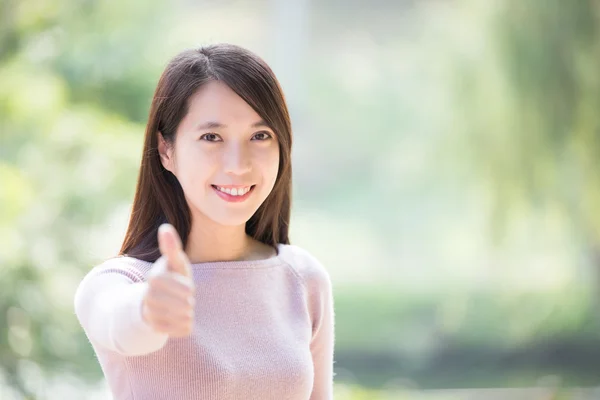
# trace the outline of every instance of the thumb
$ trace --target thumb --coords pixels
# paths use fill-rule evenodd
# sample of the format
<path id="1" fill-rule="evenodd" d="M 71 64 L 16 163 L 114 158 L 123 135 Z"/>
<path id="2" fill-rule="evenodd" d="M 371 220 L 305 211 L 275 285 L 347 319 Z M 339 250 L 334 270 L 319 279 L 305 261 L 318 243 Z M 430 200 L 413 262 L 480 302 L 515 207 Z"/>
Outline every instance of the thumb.
<path id="1" fill-rule="evenodd" d="M 183 250 L 181 240 L 175 228 L 171 224 L 165 223 L 160 226 L 158 230 L 158 239 L 159 249 L 162 255 L 166 258 L 167 264 L 167 270 L 179 273 L 189 277 L 191 275 L 186 254 Z"/>

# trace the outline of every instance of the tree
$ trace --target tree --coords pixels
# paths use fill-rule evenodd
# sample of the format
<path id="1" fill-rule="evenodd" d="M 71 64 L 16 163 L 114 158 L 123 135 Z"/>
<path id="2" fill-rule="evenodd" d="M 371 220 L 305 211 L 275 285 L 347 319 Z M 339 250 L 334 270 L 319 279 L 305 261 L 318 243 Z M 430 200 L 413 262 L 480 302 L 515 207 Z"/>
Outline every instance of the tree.
<path id="1" fill-rule="evenodd" d="M 73 296 L 77 283 L 97 259 L 90 255 L 84 239 L 94 235 L 94 227 L 105 223 L 131 195 L 137 171 L 139 156 L 133 149 L 140 149 L 144 128 L 142 124 L 163 57 L 153 46 L 162 26 L 154 22 L 150 30 L 147 21 L 158 21 L 157 15 L 168 17 L 168 12 L 158 4 L 136 1 L 125 4 L 115 1 L 98 2 L 78 1 L 28 1 L 0 0 L 0 202 L 0 326 L 7 329 L 0 329 L 0 377 L 19 395 L 34 399 L 40 392 L 40 385 L 59 375 L 72 373 L 95 381 L 102 375 L 90 346 L 74 315 Z M 123 44 L 122 51 L 106 52 L 115 42 Z"/>
<path id="2" fill-rule="evenodd" d="M 559 211 L 564 217 L 564 222 L 594 256 L 600 273 L 600 163 L 600 81 L 600 3 L 596 0 L 534 0 L 528 1 L 504 0 L 487 9 L 486 18 L 488 25 L 486 47 L 475 63 L 463 62 L 458 72 L 459 92 L 462 97 L 463 112 L 459 116 L 468 133 L 467 143 L 474 156 L 471 160 L 485 182 L 490 184 L 495 194 L 495 215 L 500 222 L 510 220 L 515 209 L 533 208 Z"/>

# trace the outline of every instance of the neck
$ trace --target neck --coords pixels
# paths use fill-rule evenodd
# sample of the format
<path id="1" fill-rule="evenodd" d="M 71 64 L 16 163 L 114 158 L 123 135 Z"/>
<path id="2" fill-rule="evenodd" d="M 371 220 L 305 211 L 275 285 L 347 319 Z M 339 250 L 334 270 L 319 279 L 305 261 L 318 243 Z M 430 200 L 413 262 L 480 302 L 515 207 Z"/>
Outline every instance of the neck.
<path id="1" fill-rule="evenodd" d="M 220 261 L 232 261 L 245 260 L 251 257 L 253 239 L 246 234 L 245 229 L 245 225 L 235 226 L 226 226 L 220 225 L 205 217 L 198 217 L 192 218 L 192 227 L 185 247 L 185 251 L 191 263 L 213 262 Z"/>

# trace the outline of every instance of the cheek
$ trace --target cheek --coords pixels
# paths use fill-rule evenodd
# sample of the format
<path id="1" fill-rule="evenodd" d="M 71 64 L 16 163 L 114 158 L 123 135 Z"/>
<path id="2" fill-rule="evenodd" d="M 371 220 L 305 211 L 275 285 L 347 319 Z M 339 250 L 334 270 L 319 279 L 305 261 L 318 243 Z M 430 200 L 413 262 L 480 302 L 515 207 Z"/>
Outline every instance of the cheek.
<path id="1" fill-rule="evenodd" d="M 195 197 L 193 193 L 200 193 L 206 190 L 206 186 L 212 182 L 208 181 L 211 173 L 214 168 L 215 163 L 209 155 L 192 151 L 188 149 L 182 151 L 178 160 L 177 165 L 179 173 L 178 178 L 183 189 L 187 196 Z"/>
<path id="2" fill-rule="evenodd" d="M 269 181 L 269 183 L 274 183 L 276 179 L 279 167 L 279 151 L 278 147 L 275 149 L 270 149 L 268 153 L 263 156 L 261 160 L 262 162 L 261 168 L 263 172 L 265 179 Z"/>

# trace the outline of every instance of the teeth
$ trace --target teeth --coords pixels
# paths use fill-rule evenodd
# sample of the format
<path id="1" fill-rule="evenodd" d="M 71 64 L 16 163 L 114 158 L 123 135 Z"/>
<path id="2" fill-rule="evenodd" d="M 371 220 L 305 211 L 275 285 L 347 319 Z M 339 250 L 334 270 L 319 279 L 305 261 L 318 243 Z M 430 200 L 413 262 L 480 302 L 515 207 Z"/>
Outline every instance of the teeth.
<path id="1" fill-rule="evenodd" d="M 250 187 L 240 188 L 227 188 L 216 186 L 219 191 L 235 196 L 241 196 L 246 194 L 250 189 Z"/>

